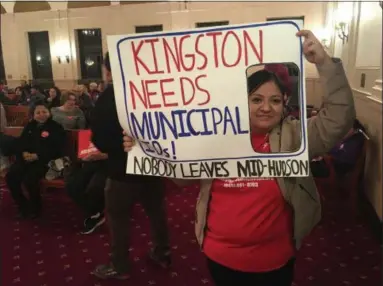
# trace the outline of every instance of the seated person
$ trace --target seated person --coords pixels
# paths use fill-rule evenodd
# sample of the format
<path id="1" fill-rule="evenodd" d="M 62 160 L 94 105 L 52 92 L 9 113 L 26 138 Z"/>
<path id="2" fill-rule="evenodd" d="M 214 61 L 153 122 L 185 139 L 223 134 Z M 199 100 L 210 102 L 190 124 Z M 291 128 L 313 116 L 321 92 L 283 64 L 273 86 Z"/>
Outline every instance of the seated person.
<path id="1" fill-rule="evenodd" d="M 18 149 L 15 163 L 10 167 L 6 177 L 6 182 L 13 199 L 17 205 L 19 210 L 20 216 L 24 218 L 30 215 L 33 218 L 39 216 L 42 208 L 41 203 L 41 199 L 39 187 L 39 182 L 45 175 L 48 169 L 48 163 L 52 160 L 62 157 L 65 140 L 65 132 L 61 125 L 51 119 L 50 113 L 47 107 L 41 102 L 37 102 L 32 109 L 33 118 L 25 127 L 21 135 L 16 141 Z M 24 185 L 29 194 L 29 200 L 23 195 L 22 184 Z"/>
<path id="2" fill-rule="evenodd" d="M 84 129 L 86 125 L 86 122 L 84 114 L 80 108 L 76 106 L 77 97 L 73 92 L 69 92 L 67 93 L 63 93 L 61 97 L 61 101 L 62 105 L 59 107 L 53 107 L 51 110 L 53 120 L 59 123 L 66 129 Z"/>
<path id="3" fill-rule="evenodd" d="M 90 122 L 90 115 L 92 108 L 93 110 L 94 105 L 88 91 L 87 87 L 84 85 L 77 85 L 74 90 L 75 90 L 75 94 L 77 95 L 78 101 L 78 105 L 79 107 L 83 112 L 85 116 L 87 124 L 88 123 Z"/>
<path id="4" fill-rule="evenodd" d="M 47 102 L 47 104 L 50 109 L 54 107 L 59 107 L 61 104 L 60 99 L 61 101 L 61 94 L 60 90 L 56 87 L 53 87 L 49 89 L 49 95 L 46 100 Z"/>
<path id="5" fill-rule="evenodd" d="M 17 105 L 21 94 L 20 89 L 17 88 L 16 87 L 14 95 L 13 93 L 9 93 L 3 92 L 0 91 L 0 103 L 2 103 L 4 105 Z"/>
<path id="6" fill-rule="evenodd" d="M 97 83 L 93 82 L 92 81 L 89 85 L 89 90 L 90 90 L 89 94 L 91 99 L 93 103 L 96 102 L 99 96 L 100 92 L 98 91 L 98 87 Z"/>
<path id="7" fill-rule="evenodd" d="M 105 88 L 105 86 L 104 82 L 100 82 L 98 85 L 97 89 L 100 95 L 104 90 Z"/>
<path id="8" fill-rule="evenodd" d="M 6 88 L 6 84 L 2 81 L 0 81 L 0 92 L 4 92 L 5 88 Z"/>
<path id="9" fill-rule="evenodd" d="M 20 105 L 24 105 L 32 107 L 37 102 L 44 101 L 45 99 L 45 95 L 40 92 L 40 88 L 37 86 L 35 85 L 31 87 L 30 92 L 31 93 L 24 92 L 22 95 L 21 102 L 20 100 Z"/>
<path id="10" fill-rule="evenodd" d="M 102 153 L 94 153 L 96 154 L 91 154 L 84 158 L 78 165 L 73 168 L 71 173 L 65 180 L 65 186 L 68 194 L 82 210 L 86 215 L 87 218 L 84 221 L 84 228 L 81 232 L 81 234 L 89 234 L 93 232 L 105 222 L 104 211 L 104 190 L 107 177 L 107 155 Z"/>
<path id="11" fill-rule="evenodd" d="M 328 154 L 331 158 L 332 163 L 337 176 L 341 178 L 351 172 L 354 168 L 357 162 L 362 150 L 364 143 L 366 139 L 365 134 L 365 129 L 358 120 L 355 120 L 353 126 L 340 143 L 332 149 L 330 151 Z M 314 159 L 311 163 L 311 169 L 314 177 L 327 177 L 329 174 L 328 165 L 327 167 L 322 157 Z"/>

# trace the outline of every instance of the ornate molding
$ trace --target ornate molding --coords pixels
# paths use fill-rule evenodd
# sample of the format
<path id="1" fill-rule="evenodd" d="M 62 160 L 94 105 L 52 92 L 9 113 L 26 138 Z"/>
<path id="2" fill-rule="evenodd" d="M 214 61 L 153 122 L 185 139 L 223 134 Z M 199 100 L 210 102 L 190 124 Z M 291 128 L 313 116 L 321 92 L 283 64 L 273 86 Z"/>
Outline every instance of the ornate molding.
<path id="1" fill-rule="evenodd" d="M 13 12 L 16 13 L 30 12 L 45 11 L 50 11 L 51 9 L 51 7 L 48 1 L 39 1 L 33 2 L 21 1 L 17 1 L 14 6 L 13 8 Z"/>
<path id="2" fill-rule="evenodd" d="M 383 82 L 382 79 L 378 79 L 375 81 L 375 85 L 372 88 L 372 92 L 371 97 L 376 100 L 382 103 L 382 94 L 383 90 L 382 85 Z"/>

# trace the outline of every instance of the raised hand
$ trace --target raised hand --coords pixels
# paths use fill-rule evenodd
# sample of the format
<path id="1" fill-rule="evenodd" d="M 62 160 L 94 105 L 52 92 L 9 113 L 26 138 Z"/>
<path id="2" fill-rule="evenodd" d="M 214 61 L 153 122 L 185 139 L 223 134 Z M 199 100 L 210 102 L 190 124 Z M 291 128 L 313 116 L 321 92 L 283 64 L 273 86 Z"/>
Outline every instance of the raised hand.
<path id="1" fill-rule="evenodd" d="M 305 56 L 306 59 L 311 63 L 318 65 L 322 65 L 326 62 L 330 61 L 331 60 L 320 42 L 314 35 L 311 31 L 307 30 L 302 30 L 298 32 L 297 32 L 296 36 L 303 37 L 305 38 L 303 44 L 303 52 Z"/>

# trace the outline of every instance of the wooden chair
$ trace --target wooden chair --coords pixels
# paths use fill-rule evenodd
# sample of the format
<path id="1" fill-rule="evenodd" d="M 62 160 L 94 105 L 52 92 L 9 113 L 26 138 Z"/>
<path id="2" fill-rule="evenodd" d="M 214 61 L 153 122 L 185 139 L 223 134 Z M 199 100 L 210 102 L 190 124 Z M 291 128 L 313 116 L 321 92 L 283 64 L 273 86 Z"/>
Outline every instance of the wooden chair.
<path id="1" fill-rule="evenodd" d="M 23 126 L 9 126 L 5 127 L 3 134 L 4 133 L 6 135 L 15 137 L 19 137 L 21 134 L 24 128 Z"/>
<path id="2" fill-rule="evenodd" d="M 8 126 L 25 126 L 28 122 L 30 118 L 29 117 L 29 107 L 25 106 L 9 106 L 5 105 L 4 107 Z"/>

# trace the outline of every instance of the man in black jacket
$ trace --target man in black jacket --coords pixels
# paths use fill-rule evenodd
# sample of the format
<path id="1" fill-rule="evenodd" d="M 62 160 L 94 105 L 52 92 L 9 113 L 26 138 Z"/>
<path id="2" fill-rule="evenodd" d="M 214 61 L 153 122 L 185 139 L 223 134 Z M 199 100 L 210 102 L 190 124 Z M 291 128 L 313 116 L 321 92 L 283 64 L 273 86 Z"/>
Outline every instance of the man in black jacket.
<path id="1" fill-rule="evenodd" d="M 99 150 L 108 155 L 108 178 L 105 191 L 106 208 L 111 234 L 112 243 L 111 252 L 111 263 L 98 266 L 92 273 L 100 278 L 127 279 L 129 270 L 128 256 L 129 252 L 129 231 L 130 215 L 136 199 L 140 200 L 149 218 L 151 228 L 154 247 L 150 252 L 150 259 L 166 269 L 170 264 L 170 253 L 164 196 L 165 192 L 165 186 L 162 178 L 137 175 L 130 175 L 126 174 L 127 153 L 123 151 L 122 129 L 119 123 L 114 94 L 109 57 L 107 52 L 104 63 L 104 74 L 108 83 L 106 88 L 98 99 L 91 116 L 92 141 Z"/>

